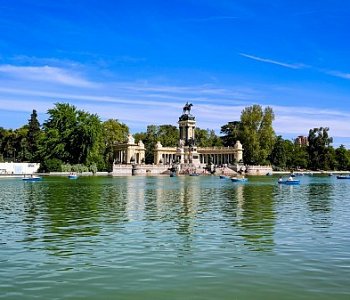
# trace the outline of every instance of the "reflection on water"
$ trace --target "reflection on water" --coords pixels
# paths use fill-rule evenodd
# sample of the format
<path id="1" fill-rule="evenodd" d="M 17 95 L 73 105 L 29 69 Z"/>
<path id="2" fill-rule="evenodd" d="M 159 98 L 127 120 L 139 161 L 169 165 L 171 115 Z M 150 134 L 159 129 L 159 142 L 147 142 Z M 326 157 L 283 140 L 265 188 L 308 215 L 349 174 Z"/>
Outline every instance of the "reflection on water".
<path id="1" fill-rule="evenodd" d="M 273 238 L 274 232 L 274 224 L 275 216 L 273 196 L 274 186 L 246 186 L 243 191 L 243 198 L 247 200 L 245 202 L 244 200 L 242 218 L 239 224 L 244 230 L 243 235 L 242 235 L 247 241 L 251 245 L 257 250 L 265 251 L 273 249 L 274 242 Z"/>
<path id="2" fill-rule="evenodd" d="M 307 194 L 308 196 L 307 205 L 312 217 L 311 218 L 315 228 L 321 229 L 323 230 L 332 226 L 332 221 L 330 215 L 332 211 L 333 192 L 334 184 L 325 183 L 319 182 L 321 183 L 315 183 L 308 186 L 309 189 Z"/>
<path id="3" fill-rule="evenodd" d="M 274 177 L 252 178 L 245 184 L 235 184 L 228 180 L 220 180 L 215 176 L 181 177 L 146 177 L 93 178 L 80 178 L 75 181 L 69 181 L 65 178 L 46 178 L 41 182 L 27 184 L 13 179 L 0 181 L 0 257 L 1 268 L 0 279 L 1 299 L 35 298 L 40 290 L 41 298 L 80 299 L 123 298 L 138 299 L 142 296 L 154 299 L 214 299 L 258 299 L 295 299 L 296 293 L 300 299 L 346 299 L 350 292 L 347 284 L 348 276 L 350 236 L 348 225 L 350 214 L 350 202 L 345 200 L 350 190 L 350 184 L 340 183 L 331 178 L 303 178 L 301 186 L 278 186 Z"/>

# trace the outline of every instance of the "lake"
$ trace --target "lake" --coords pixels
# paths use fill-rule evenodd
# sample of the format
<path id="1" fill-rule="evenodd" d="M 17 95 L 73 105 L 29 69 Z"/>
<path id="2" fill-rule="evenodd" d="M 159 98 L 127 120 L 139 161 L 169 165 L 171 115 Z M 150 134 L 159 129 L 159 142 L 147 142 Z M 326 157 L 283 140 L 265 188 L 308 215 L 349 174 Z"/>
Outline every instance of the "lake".
<path id="1" fill-rule="evenodd" d="M 322 176 L 302 176 L 300 186 L 282 186 L 277 184 L 277 176 L 249 177 L 248 183 L 233 183 L 217 176 L 137 177 L 80 177 L 76 180 L 60 177 L 46 177 L 40 182 L 24 182 L 19 178 L 0 179 L 0 299 L 294 299 L 350 299 L 350 180 L 338 180 L 334 177 Z"/>

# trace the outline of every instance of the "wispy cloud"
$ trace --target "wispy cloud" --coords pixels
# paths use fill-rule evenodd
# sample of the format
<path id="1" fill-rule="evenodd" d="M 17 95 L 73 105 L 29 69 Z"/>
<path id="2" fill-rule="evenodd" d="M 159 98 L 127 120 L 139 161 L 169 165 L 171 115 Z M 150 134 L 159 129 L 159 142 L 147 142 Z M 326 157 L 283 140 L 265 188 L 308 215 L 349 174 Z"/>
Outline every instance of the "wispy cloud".
<path id="1" fill-rule="evenodd" d="M 301 69 L 306 67 L 306 65 L 298 63 L 296 64 L 292 64 L 278 61 L 266 58 L 263 58 L 252 55 L 247 54 L 243 53 L 240 53 L 241 56 L 254 60 L 262 62 L 267 63 L 278 65 L 286 68 L 295 69 Z"/>
<path id="2" fill-rule="evenodd" d="M 343 72 L 334 70 L 329 70 L 307 65 L 301 63 L 293 64 L 282 62 L 266 58 L 263 58 L 256 56 L 243 53 L 238 54 L 242 56 L 256 61 L 273 64 L 292 69 L 303 69 L 308 68 L 316 71 L 320 73 L 326 74 L 331 76 L 350 80 L 350 73 Z"/>
<path id="3" fill-rule="evenodd" d="M 223 86 L 211 84 L 191 85 L 171 85 L 147 80 L 143 81 L 116 82 L 106 81 L 102 84 L 86 81 L 83 76 L 77 76 L 67 68 L 39 67 L 17 67 L 10 65 L 0 65 L 0 113 L 6 111 L 6 115 L 20 113 L 25 115 L 35 108 L 43 117 L 48 108 L 52 107 L 54 102 L 67 102 L 87 111 L 98 114 L 104 120 L 110 118 L 116 118 L 128 125 L 132 132 L 144 131 L 149 124 L 175 124 L 186 100 L 194 103 L 193 111 L 196 117 L 198 127 L 214 129 L 219 134 L 220 127 L 230 121 L 239 120 L 241 112 L 245 107 L 256 103 L 256 99 L 273 99 L 272 96 L 291 99 L 298 96 L 293 88 L 293 93 L 285 89 L 262 85 L 254 86 Z M 347 126 L 350 114 L 334 107 L 314 108 L 302 104 L 293 106 L 274 105 L 274 100 L 270 101 L 276 115 L 274 125 L 276 132 L 288 138 L 301 134 L 307 134 L 310 128 L 325 126 L 330 127 L 334 137 L 350 136 L 350 128 Z M 308 90 L 302 90 L 302 97 L 307 98 Z M 258 102 L 263 106 L 269 104 L 267 100 Z M 1 126 L 7 127 L 3 118 Z M 323 96 L 332 99 L 333 95 Z M 25 122 L 25 116 L 20 122 Z M 91 85 L 97 88 L 91 89 Z"/>
<path id="4" fill-rule="evenodd" d="M 33 81 L 48 82 L 65 85 L 80 87 L 94 87 L 97 85 L 85 79 L 79 75 L 71 71 L 56 67 L 46 66 L 26 66 L 4 65 L 0 65 L 0 73 L 2 73 L 13 78 L 16 78 Z"/>
<path id="5" fill-rule="evenodd" d="M 325 73 L 332 76 L 345 79 L 350 79 L 350 73 L 346 73 L 338 71 L 326 70 L 321 70 Z"/>

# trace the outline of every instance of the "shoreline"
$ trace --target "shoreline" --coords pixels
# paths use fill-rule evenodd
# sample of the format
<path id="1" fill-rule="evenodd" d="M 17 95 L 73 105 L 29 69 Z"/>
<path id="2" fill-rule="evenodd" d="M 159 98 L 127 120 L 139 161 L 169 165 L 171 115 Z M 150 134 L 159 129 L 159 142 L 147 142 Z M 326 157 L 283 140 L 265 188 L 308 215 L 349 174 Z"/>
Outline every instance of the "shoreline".
<path id="1" fill-rule="evenodd" d="M 21 174 L 0 174 L 0 178 L 20 178 L 32 175 L 48 177 L 50 176 L 55 177 L 53 176 L 62 177 L 67 176 L 72 172 L 53 172 L 49 173 L 43 173 Z M 302 176 L 305 175 L 335 175 L 350 174 L 350 171 L 302 171 L 298 172 L 292 172 L 296 175 Z M 111 172 L 98 172 L 94 174 L 91 172 L 84 172 L 82 173 L 75 173 L 79 176 L 82 176 L 86 177 L 91 176 L 109 176 L 113 177 L 128 176 L 153 176 L 156 174 L 143 174 L 133 175 L 125 174 L 115 175 Z M 292 173 L 289 171 L 273 171 L 271 176 L 276 175 L 288 175 Z M 264 175 L 261 174 L 257 175 L 247 174 L 244 176 L 267 176 L 266 174 Z M 167 174 L 157 174 L 157 176 L 170 176 Z M 222 174 L 216 173 L 218 174 L 213 174 L 213 176 L 218 176 Z M 177 176 L 185 176 L 188 174 L 180 174 Z M 204 174 L 208 176 L 212 174 L 210 174 Z"/>

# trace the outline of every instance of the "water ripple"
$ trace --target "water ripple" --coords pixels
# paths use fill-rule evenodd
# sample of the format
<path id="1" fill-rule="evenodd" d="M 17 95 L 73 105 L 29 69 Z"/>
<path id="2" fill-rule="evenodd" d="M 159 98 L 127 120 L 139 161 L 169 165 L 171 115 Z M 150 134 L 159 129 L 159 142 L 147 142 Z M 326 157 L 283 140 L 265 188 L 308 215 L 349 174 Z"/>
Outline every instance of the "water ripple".
<path id="1" fill-rule="evenodd" d="M 142 298 L 163 299 L 295 299 L 347 299 L 349 295 L 350 237 L 349 226 L 350 204 L 346 197 L 350 191 L 350 185 L 327 177 L 302 178 L 302 184 L 297 187 L 280 187 L 274 177 L 252 178 L 247 185 L 236 185 L 213 176 L 201 176 L 197 178 L 183 177 L 172 178 L 163 177 L 80 178 L 74 182 L 59 178 L 46 178 L 39 184 L 29 185 L 13 180 L 0 181 L 0 299 L 99 299 L 103 298 L 138 299 Z"/>

